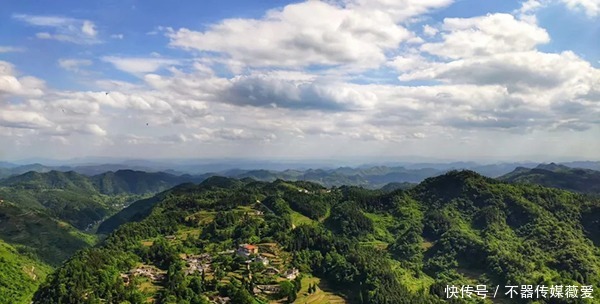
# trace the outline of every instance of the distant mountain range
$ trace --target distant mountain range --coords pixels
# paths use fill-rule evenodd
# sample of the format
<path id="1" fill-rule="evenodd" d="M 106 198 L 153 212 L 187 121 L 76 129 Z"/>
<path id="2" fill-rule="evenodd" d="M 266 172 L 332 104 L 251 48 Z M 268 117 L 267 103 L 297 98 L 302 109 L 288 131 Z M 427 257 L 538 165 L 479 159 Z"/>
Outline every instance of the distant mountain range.
<path id="1" fill-rule="evenodd" d="M 514 171 L 499 178 L 501 180 L 513 183 L 520 183 L 535 184 L 548 187 L 563 189 L 575 192 L 590 194 L 600 194 L 600 171 L 578 168 L 573 168 L 560 164 L 551 163 L 549 164 L 542 164 L 532 169 L 520 167 L 515 169 Z"/>
<path id="2" fill-rule="evenodd" d="M 216 169 L 223 166 L 218 165 L 212 166 L 208 164 L 184 166 L 178 165 L 173 168 L 167 168 L 165 164 L 148 161 L 136 161 L 131 163 L 117 164 L 91 164 L 76 166 L 47 166 L 40 164 L 18 165 L 0 161 L 0 177 L 10 181 L 12 177 L 32 171 L 42 173 L 48 173 L 52 171 L 71 172 L 90 177 L 90 186 L 104 194 L 133 193 L 139 194 L 151 192 L 156 193 L 181 183 L 190 182 L 200 182 L 210 176 L 220 176 L 236 178 L 251 178 L 262 181 L 272 181 L 279 179 L 294 181 L 301 180 L 316 182 L 328 187 L 346 185 L 355 185 L 373 189 L 380 188 L 390 183 L 418 183 L 429 177 L 437 176 L 452 170 L 458 170 L 467 169 L 488 177 L 508 178 L 512 174 L 533 168 L 542 169 L 534 163 L 507 163 L 483 165 L 471 162 L 402 164 L 402 166 L 369 166 L 309 169 L 291 169 L 279 170 L 257 169 L 237 169 L 233 168 L 225 170 L 200 171 L 211 168 Z M 567 167 L 600 171 L 600 162 L 571 162 L 558 164 Z"/>

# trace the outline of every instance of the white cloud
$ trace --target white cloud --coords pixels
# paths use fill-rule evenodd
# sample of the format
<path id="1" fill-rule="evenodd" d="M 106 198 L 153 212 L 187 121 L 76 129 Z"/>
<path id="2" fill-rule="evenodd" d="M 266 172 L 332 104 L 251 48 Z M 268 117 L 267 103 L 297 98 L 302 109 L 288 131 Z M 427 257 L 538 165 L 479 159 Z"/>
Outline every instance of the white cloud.
<path id="1" fill-rule="evenodd" d="M 96 124 L 85 124 L 78 130 L 83 133 L 90 134 L 98 136 L 106 136 L 107 134 L 107 132 L 102 128 Z"/>
<path id="2" fill-rule="evenodd" d="M 430 25 L 426 24 L 423 27 L 423 33 L 428 36 L 431 37 L 435 36 L 439 31 L 438 29 Z"/>
<path id="3" fill-rule="evenodd" d="M 510 52 L 528 51 L 534 49 L 539 45 L 549 42 L 550 38 L 546 30 L 534 24 L 518 20 L 508 14 L 489 14 L 485 16 L 469 18 L 445 18 L 442 27 L 442 41 L 426 43 L 421 46 L 422 51 L 445 58 L 456 59 Z"/>
<path id="4" fill-rule="evenodd" d="M 600 0 L 528 0 L 523 2 L 520 9 L 518 11 L 522 16 L 535 18 L 535 13 L 539 10 L 544 8 L 552 4 L 559 3 L 565 5 L 569 9 L 575 11 L 583 11 L 588 17 L 593 18 L 600 16 Z"/>
<path id="5" fill-rule="evenodd" d="M 25 96 L 36 96 L 41 95 L 45 85 L 42 80 L 32 77 L 18 77 L 12 64 L 4 61 L 0 61 L 0 98 L 4 94 L 20 95 Z"/>
<path id="6" fill-rule="evenodd" d="M 13 14 L 12 17 L 17 20 L 24 22 L 30 25 L 48 29 L 48 31 L 38 32 L 35 36 L 40 39 L 48 39 L 79 44 L 96 44 L 101 42 L 97 37 L 97 33 L 95 24 L 89 20 L 78 19 L 58 16 L 33 15 L 23 14 Z"/>
<path id="7" fill-rule="evenodd" d="M 360 10 L 372 10 L 385 12 L 391 15 L 396 22 L 405 21 L 417 16 L 422 15 L 430 11 L 448 6 L 454 2 L 453 0 L 348 0 L 347 2 L 349 7 Z"/>
<path id="8" fill-rule="evenodd" d="M 7 109 L 3 109 L 0 113 L 0 126 L 12 128 L 34 129 L 38 129 L 50 127 L 54 124 L 51 122 L 42 115 L 38 113 L 27 111 L 15 110 Z"/>
<path id="9" fill-rule="evenodd" d="M 142 74 L 151 73 L 163 68 L 170 66 L 177 65 L 180 63 L 178 60 L 173 59 L 145 57 L 126 57 L 110 56 L 101 57 L 103 61 L 111 63 L 116 68 L 122 71 L 133 74 Z"/>
<path id="10" fill-rule="evenodd" d="M 432 65 L 425 58 L 418 54 L 404 54 L 406 55 L 397 56 L 390 61 L 387 65 L 397 70 L 397 71 L 404 72 L 416 70 L 424 70 L 427 66 Z"/>
<path id="11" fill-rule="evenodd" d="M 124 39 L 124 35 L 122 34 L 114 34 L 110 36 L 111 38 L 120 40 Z"/>
<path id="12" fill-rule="evenodd" d="M 95 24 L 92 22 L 88 20 L 84 20 L 81 29 L 82 33 L 86 35 L 91 37 L 95 37 L 97 34 L 97 32 L 95 28 Z"/>
<path id="13" fill-rule="evenodd" d="M 593 17 L 597 17 L 600 13 L 600 0 L 561 0 L 562 2 L 566 4 L 568 8 L 577 10 L 579 9 L 583 9 L 588 16 Z"/>
<path id="14" fill-rule="evenodd" d="M 282 66 L 293 67 L 313 65 L 327 65 L 350 64 L 361 67 L 374 67 L 385 61 L 385 51 L 397 48 L 399 44 L 413 37 L 408 30 L 397 24 L 389 14 L 383 11 L 371 11 L 346 8 L 318 1 L 309 1 L 288 5 L 280 10 L 269 11 L 263 19 L 227 19 L 210 27 L 207 31 L 199 32 L 184 28 L 168 33 L 172 46 L 195 50 L 219 52 L 225 54 L 230 58 L 249 66 Z"/>

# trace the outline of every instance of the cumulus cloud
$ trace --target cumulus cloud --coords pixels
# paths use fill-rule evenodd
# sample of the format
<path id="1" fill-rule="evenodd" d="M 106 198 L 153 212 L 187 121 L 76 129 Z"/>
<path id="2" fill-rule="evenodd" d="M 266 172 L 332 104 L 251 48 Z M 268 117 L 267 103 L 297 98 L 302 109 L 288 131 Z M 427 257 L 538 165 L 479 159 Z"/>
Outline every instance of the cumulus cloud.
<path id="1" fill-rule="evenodd" d="M 40 39 L 49 39 L 78 44 L 96 44 L 101 42 L 97 37 L 97 33 L 95 24 L 92 21 L 58 16 L 37 15 L 19 14 L 14 14 L 11 16 L 15 19 L 36 27 L 44 28 L 50 30 L 37 33 L 36 37 Z"/>
<path id="2" fill-rule="evenodd" d="M 377 101 L 375 95 L 368 92 L 357 90 L 352 85 L 325 81 L 287 80 L 267 74 L 256 74 L 258 75 L 240 76 L 233 78 L 220 94 L 219 99 L 235 105 L 248 105 L 262 107 L 279 107 L 301 109 L 340 110 L 365 109 L 373 107 Z"/>
<path id="3" fill-rule="evenodd" d="M 358 10 L 318 1 L 310 1 L 287 5 L 283 9 L 270 11 L 261 19 L 226 19 L 203 32 L 199 32 L 184 28 L 177 30 L 172 30 L 167 33 L 172 46 L 188 49 L 223 53 L 235 60 L 249 66 L 283 66 L 292 67 L 316 65 L 330 65 L 349 64 L 365 67 L 374 67 L 385 61 L 385 51 L 396 48 L 401 43 L 411 38 L 412 34 L 405 28 L 397 24 L 390 14 L 379 11 Z"/>
<path id="4" fill-rule="evenodd" d="M 473 57 L 454 61 L 444 64 L 431 65 L 433 67 L 405 74 L 400 77 L 402 80 L 433 79 L 454 83 L 465 83 L 487 85 L 493 84 L 506 86 L 512 92 L 533 90 L 542 88 L 547 90 L 553 88 L 569 86 L 590 80 L 590 75 L 597 74 L 590 64 L 571 52 L 564 52 L 560 54 L 546 53 L 535 51 L 524 52 L 502 53 L 486 56 Z"/>
<path id="5" fill-rule="evenodd" d="M 568 8 L 573 9 L 583 9 L 587 15 L 591 17 L 595 17 L 599 15 L 600 13 L 600 1 L 598 0 L 561 0 L 562 2 L 566 4 Z"/>
<path id="6" fill-rule="evenodd" d="M 53 124 L 47 119 L 39 113 L 28 111 L 15 110 L 7 109 L 3 109 L 0 113 L 0 125 L 6 127 L 12 128 L 35 129 L 39 129 L 51 127 Z"/>
<path id="7" fill-rule="evenodd" d="M 12 64 L 4 61 L 0 61 L 0 98 L 4 94 L 8 94 L 24 96 L 37 96 L 41 95 L 45 85 L 43 81 L 37 78 L 27 76 L 23 77 L 19 77 L 16 73 Z"/>
<path id="8" fill-rule="evenodd" d="M 422 51 L 444 58 L 456 59 L 475 56 L 490 55 L 500 53 L 534 50 L 538 45 L 549 42 L 550 38 L 546 30 L 534 24 L 518 20 L 511 14 L 489 14 L 485 16 L 470 18 L 445 18 L 442 27 L 442 41 L 426 43 L 421 46 Z"/>

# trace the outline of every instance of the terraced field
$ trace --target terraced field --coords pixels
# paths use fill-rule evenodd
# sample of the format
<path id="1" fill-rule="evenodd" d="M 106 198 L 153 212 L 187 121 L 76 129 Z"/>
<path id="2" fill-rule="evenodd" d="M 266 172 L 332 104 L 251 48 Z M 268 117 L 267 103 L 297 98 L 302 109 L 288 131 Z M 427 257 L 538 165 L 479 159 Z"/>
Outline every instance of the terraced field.
<path id="1" fill-rule="evenodd" d="M 302 288 L 298 294 L 298 297 L 294 303 L 301 304 L 336 304 L 349 303 L 343 296 L 339 294 L 334 292 L 330 289 L 325 281 L 317 277 L 306 277 L 302 279 Z M 308 286 L 316 283 L 317 288 L 315 293 L 310 294 L 308 292 Z"/>

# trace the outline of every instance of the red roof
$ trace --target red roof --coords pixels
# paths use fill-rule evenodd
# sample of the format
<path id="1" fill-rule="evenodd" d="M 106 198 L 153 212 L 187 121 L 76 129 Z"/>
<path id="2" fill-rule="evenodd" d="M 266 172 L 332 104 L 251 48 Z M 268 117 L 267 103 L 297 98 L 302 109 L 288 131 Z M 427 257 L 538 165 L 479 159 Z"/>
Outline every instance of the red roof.
<path id="1" fill-rule="evenodd" d="M 245 245 L 242 245 L 242 247 L 248 250 L 253 250 L 257 248 L 256 246 L 247 244 L 243 244 Z"/>

